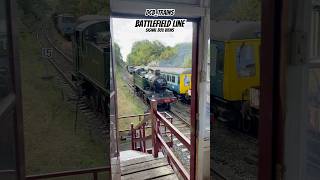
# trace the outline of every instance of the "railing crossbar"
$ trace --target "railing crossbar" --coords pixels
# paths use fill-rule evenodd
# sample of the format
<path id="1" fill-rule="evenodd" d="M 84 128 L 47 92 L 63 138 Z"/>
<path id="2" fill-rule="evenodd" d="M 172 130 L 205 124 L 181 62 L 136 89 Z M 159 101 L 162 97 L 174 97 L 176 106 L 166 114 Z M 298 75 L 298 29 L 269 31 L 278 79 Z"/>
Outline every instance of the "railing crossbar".
<path id="1" fill-rule="evenodd" d="M 57 172 L 45 174 L 35 175 L 31 175 L 26 177 L 26 180 L 31 180 L 46 179 L 60 177 L 73 176 L 87 174 L 93 174 L 94 178 L 98 177 L 97 176 L 97 173 L 102 172 L 109 172 L 111 171 L 111 167 L 105 166 L 107 167 L 102 167 L 92 168 L 80 170 L 69 171 Z"/>
<path id="2" fill-rule="evenodd" d="M 170 123 L 171 122 L 166 119 L 168 118 L 165 118 L 162 114 L 157 111 L 155 112 L 154 112 L 158 120 L 166 126 L 164 127 L 166 127 L 170 130 L 172 134 L 174 134 L 181 143 L 185 145 L 188 150 L 191 151 L 191 144 L 190 140 L 175 127 Z"/>
<path id="3" fill-rule="evenodd" d="M 121 119 L 132 118 L 144 116 L 150 115 L 150 113 L 146 113 L 144 114 L 132 115 L 126 116 L 122 116 L 117 118 L 117 119 Z"/>
<path id="4" fill-rule="evenodd" d="M 166 149 L 168 155 L 170 159 L 175 166 L 183 177 L 188 180 L 190 180 L 190 175 L 186 169 L 185 169 L 183 165 L 174 154 L 170 148 L 167 144 L 163 139 L 160 134 L 157 134 L 157 138 L 165 149 Z"/>

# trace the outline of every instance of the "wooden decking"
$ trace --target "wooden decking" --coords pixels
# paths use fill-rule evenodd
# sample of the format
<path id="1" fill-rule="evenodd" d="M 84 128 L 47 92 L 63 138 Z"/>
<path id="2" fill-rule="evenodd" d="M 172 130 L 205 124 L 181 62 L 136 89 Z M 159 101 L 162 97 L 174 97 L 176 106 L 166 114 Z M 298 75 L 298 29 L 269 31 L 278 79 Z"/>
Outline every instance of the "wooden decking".
<path id="1" fill-rule="evenodd" d="M 121 178 L 123 180 L 145 180 L 149 179 L 164 180 L 178 180 L 178 178 L 171 167 L 168 163 L 166 158 L 163 157 L 153 158 L 153 156 L 149 154 L 146 154 L 134 151 L 129 151 L 125 152 L 122 152 L 124 158 L 121 158 Z M 121 157 L 121 153 L 120 156 Z"/>

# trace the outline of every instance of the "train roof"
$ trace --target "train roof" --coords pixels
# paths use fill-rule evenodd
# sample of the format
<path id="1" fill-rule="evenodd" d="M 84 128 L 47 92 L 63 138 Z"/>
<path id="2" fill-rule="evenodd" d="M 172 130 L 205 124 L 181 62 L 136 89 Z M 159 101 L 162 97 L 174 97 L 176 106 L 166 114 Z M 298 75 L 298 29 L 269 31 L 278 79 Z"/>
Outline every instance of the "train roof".
<path id="1" fill-rule="evenodd" d="M 237 40 L 248 39 L 256 39 L 261 37 L 261 31 L 260 22 L 254 21 L 243 21 L 239 22 L 235 21 L 211 21 L 211 39 L 219 41 Z"/>
<path id="2" fill-rule="evenodd" d="M 148 67 L 149 69 L 156 70 L 160 70 L 160 72 L 168 73 L 177 74 L 191 74 L 191 68 L 184 68 L 168 67 Z"/>
<path id="3" fill-rule="evenodd" d="M 93 20 L 91 21 L 87 21 L 77 25 L 76 28 L 76 30 L 80 31 L 83 30 L 89 26 L 94 24 L 104 22 L 108 22 L 108 20 Z"/>
<path id="4" fill-rule="evenodd" d="M 74 15 L 70 14 L 58 14 L 57 17 L 76 17 Z"/>

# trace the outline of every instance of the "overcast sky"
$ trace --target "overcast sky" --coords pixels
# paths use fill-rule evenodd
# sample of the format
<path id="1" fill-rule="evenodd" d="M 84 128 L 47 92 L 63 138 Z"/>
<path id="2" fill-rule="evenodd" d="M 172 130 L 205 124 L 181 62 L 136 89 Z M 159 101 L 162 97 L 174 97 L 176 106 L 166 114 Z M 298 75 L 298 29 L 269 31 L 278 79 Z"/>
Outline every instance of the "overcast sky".
<path id="1" fill-rule="evenodd" d="M 131 51 L 132 46 L 134 42 L 144 40 L 148 40 L 152 41 L 154 40 L 158 40 L 167 46 L 173 46 L 179 43 L 188 42 L 192 42 L 192 22 L 187 22 L 184 28 L 175 28 L 175 32 L 145 32 L 145 28 L 135 28 L 136 19 L 113 18 L 112 21 L 113 40 L 120 46 L 121 51 L 124 61 L 127 61 L 127 56 Z"/>

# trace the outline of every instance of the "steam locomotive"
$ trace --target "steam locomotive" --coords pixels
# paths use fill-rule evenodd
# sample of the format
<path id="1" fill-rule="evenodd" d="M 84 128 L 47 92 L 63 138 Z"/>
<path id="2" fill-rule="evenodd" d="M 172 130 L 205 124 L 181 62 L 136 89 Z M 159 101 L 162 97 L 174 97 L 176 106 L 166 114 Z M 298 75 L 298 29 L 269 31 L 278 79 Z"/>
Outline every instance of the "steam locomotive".
<path id="1" fill-rule="evenodd" d="M 143 99 L 146 104 L 150 104 L 150 101 L 153 99 L 157 100 L 158 106 L 158 108 L 169 110 L 170 108 L 170 104 L 177 101 L 177 99 L 172 92 L 172 91 L 167 90 L 167 83 L 166 79 L 162 76 L 160 74 L 160 70 L 153 70 L 151 69 L 147 70 L 143 68 L 139 68 L 134 70 L 133 75 L 133 80 L 135 92 Z"/>

